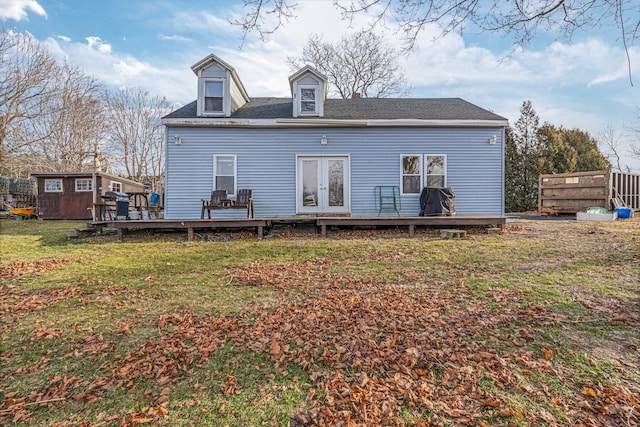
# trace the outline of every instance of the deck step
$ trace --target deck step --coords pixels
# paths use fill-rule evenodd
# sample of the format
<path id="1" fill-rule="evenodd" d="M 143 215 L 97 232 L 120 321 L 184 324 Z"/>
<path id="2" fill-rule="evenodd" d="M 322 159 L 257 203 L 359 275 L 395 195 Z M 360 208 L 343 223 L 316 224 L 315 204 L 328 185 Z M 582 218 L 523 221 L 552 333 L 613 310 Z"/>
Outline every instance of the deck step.
<path id="1" fill-rule="evenodd" d="M 464 230 L 452 229 L 441 229 L 440 232 L 440 237 L 442 238 L 451 239 L 456 238 L 465 239 L 466 237 L 466 231 Z"/>

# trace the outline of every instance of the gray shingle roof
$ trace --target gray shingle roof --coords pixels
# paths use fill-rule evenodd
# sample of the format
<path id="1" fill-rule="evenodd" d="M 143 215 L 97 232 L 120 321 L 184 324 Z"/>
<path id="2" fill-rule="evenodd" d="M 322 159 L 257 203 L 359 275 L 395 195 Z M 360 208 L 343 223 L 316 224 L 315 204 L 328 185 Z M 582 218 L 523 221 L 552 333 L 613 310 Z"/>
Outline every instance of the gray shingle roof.
<path id="1" fill-rule="evenodd" d="M 341 120 L 382 120 L 405 119 L 432 120 L 496 120 L 503 121 L 507 119 L 459 98 L 362 98 L 358 99 L 326 99 L 324 107 L 324 119 Z M 291 119 L 293 108 L 291 98 L 251 98 L 251 101 L 235 112 L 230 118 L 243 119 Z M 196 118 L 196 100 L 169 114 L 164 118 Z"/>

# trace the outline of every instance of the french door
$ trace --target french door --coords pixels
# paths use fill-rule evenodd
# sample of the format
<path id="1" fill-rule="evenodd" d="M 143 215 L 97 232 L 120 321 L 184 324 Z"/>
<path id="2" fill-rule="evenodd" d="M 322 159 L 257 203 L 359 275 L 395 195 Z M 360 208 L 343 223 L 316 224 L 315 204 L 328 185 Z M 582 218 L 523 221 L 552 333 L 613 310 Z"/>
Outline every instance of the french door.
<path id="1" fill-rule="evenodd" d="M 341 214 L 350 212 L 349 156 L 297 156 L 297 213 L 320 214 Z"/>

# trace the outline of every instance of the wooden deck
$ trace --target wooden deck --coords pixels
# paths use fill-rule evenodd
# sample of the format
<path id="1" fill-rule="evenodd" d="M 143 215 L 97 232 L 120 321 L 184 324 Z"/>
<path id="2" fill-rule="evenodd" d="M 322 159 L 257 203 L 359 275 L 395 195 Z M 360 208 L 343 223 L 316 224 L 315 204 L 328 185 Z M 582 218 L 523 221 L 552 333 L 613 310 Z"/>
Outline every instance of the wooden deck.
<path id="1" fill-rule="evenodd" d="M 100 222 L 91 223 L 96 228 L 107 227 L 117 229 L 118 241 L 123 241 L 125 230 L 146 230 L 163 229 L 186 230 L 189 241 L 194 240 L 196 230 L 207 229 L 255 229 L 259 240 L 264 237 L 265 230 L 277 224 L 311 224 L 320 229 L 322 237 L 327 237 L 327 227 L 350 227 L 365 226 L 369 227 L 390 226 L 407 227 L 410 238 L 414 236 L 416 227 L 444 228 L 459 227 L 485 227 L 490 228 L 503 227 L 506 222 L 506 216 L 441 216 L 421 217 L 297 217 L 219 219 L 131 220 Z"/>

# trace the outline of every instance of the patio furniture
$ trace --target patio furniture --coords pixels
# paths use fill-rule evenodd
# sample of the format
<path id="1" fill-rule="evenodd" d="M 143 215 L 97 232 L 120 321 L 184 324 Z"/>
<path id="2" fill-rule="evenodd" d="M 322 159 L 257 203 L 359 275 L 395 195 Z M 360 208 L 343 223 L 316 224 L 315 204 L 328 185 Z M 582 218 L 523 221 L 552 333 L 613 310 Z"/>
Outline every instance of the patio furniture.
<path id="1" fill-rule="evenodd" d="M 209 219 L 211 219 L 211 210 L 230 209 L 247 209 L 247 218 L 254 218 L 252 191 L 251 189 L 241 189 L 237 191 L 236 199 L 234 200 L 228 198 L 226 190 L 213 190 L 210 199 L 202 199 L 201 219 L 204 219 L 204 214 L 206 210 Z"/>
<path id="2" fill-rule="evenodd" d="M 399 209 L 400 205 L 400 190 L 398 186 L 374 186 L 374 191 L 376 207 L 378 210 L 378 216 L 380 216 L 383 211 L 388 210 L 393 210 L 400 217 Z"/>

